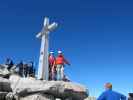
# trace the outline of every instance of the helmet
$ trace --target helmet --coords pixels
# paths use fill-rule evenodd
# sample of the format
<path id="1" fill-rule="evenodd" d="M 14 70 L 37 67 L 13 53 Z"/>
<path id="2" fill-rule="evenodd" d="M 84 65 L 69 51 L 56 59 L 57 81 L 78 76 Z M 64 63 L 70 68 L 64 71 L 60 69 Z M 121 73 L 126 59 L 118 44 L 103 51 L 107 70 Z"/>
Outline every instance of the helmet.
<path id="1" fill-rule="evenodd" d="M 53 54 L 55 52 L 51 51 L 50 54 Z"/>
<path id="2" fill-rule="evenodd" d="M 63 52 L 60 50 L 59 49 L 58 54 L 61 54 Z"/>

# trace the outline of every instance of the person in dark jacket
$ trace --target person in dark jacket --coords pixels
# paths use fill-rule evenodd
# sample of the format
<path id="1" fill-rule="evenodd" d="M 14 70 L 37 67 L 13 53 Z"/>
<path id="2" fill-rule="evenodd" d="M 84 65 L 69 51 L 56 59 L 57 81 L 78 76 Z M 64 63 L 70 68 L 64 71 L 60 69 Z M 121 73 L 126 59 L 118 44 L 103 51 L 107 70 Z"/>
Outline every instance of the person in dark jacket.
<path id="1" fill-rule="evenodd" d="M 14 64 L 12 60 L 13 59 L 7 58 L 5 63 L 8 67 L 7 68 L 10 72 L 10 70 L 13 66 Z"/>
<path id="2" fill-rule="evenodd" d="M 9 65 L 10 63 L 10 58 L 7 58 L 5 62 L 5 65 Z"/>
<path id="3" fill-rule="evenodd" d="M 23 76 L 23 64 L 24 66 L 23 61 L 20 61 L 19 65 L 18 63 L 17 66 L 19 69 L 18 75 L 19 74 L 22 78 Z"/>
<path id="4" fill-rule="evenodd" d="M 128 100 L 133 100 L 133 93 L 128 93 L 129 97 Z"/>
<path id="5" fill-rule="evenodd" d="M 28 64 L 24 64 L 23 67 L 23 77 L 27 77 L 28 75 Z"/>
<path id="6" fill-rule="evenodd" d="M 106 83 L 105 86 L 105 91 L 99 96 L 97 100 L 126 100 L 126 96 L 123 95 L 123 94 L 116 92 L 112 90 L 112 84 L 110 83 Z"/>
<path id="7" fill-rule="evenodd" d="M 33 77 L 35 76 L 34 69 L 34 62 L 32 61 L 30 61 L 28 65 L 28 76 Z"/>

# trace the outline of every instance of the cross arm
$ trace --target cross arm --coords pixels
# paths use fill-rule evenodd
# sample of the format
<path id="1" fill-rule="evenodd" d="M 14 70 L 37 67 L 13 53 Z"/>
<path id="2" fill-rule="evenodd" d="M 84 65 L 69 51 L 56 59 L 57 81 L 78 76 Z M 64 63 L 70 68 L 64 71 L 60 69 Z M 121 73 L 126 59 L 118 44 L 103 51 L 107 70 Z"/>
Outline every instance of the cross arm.
<path id="1" fill-rule="evenodd" d="M 55 23 L 53 23 L 48 26 L 48 30 L 51 31 L 55 30 L 57 28 L 58 24 L 54 22 Z"/>
<path id="2" fill-rule="evenodd" d="M 42 34 L 40 31 L 36 36 L 36 38 L 41 38 Z"/>

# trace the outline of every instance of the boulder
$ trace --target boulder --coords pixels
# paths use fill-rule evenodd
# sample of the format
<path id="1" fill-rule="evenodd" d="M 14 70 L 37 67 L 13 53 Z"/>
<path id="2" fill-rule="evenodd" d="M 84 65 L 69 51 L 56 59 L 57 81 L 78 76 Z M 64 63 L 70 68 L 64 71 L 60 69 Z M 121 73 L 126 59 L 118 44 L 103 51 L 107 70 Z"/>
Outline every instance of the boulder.
<path id="1" fill-rule="evenodd" d="M 5 100 L 5 98 L 8 93 L 9 92 L 0 92 L 0 100 Z"/>
<path id="2" fill-rule="evenodd" d="M 10 85 L 10 81 L 7 79 L 0 77 L 0 92 L 11 92 L 12 90 Z"/>
<path id="3" fill-rule="evenodd" d="M 10 86 L 10 81 L 7 79 L 0 77 L 0 100 L 5 100 L 5 97 L 8 93 L 9 92 L 13 91 L 12 90 Z"/>
<path id="4" fill-rule="evenodd" d="M 39 93 L 35 94 L 29 95 L 25 97 L 22 97 L 18 100 L 55 100 L 54 96 L 45 94 L 40 94 Z"/>
<path id="5" fill-rule="evenodd" d="M 0 65 L 0 77 L 8 77 L 10 73 L 7 68 L 7 65 Z"/>
<path id="6" fill-rule="evenodd" d="M 41 97 L 45 97 L 44 94 L 52 95 L 53 97 L 58 98 L 62 98 L 64 100 L 67 98 L 71 98 L 73 100 L 83 100 L 88 96 L 87 91 L 87 89 L 83 86 L 79 84 L 70 82 L 56 81 L 45 81 L 37 80 L 33 78 L 22 78 L 16 75 L 11 75 L 10 80 L 11 84 L 11 88 L 12 88 L 14 94 L 20 97 L 27 97 L 31 98 L 31 95 L 35 95 L 34 96 L 39 93 L 39 94 L 43 94 L 38 96 L 41 98 Z M 21 99 L 24 100 L 28 100 L 26 99 Z M 39 100 L 41 100 L 40 98 Z"/>
<path id="7" fill-rule="evenodd" d="M 17 73 L 18 69 L 17 71 L 17 66 L 15 65 L 14 64 L 10 70 L 8 70 L 8 65 L 2 64 L 0 64 L 0 77 L 7 78 L 9 78 L 10 75 L 13 74 Z"/>

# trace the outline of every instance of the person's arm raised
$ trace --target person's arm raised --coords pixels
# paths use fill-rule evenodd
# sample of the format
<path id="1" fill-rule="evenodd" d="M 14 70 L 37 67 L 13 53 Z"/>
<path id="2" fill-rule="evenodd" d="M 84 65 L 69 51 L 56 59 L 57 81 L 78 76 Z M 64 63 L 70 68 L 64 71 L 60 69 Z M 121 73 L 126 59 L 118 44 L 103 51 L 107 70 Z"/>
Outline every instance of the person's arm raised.
<path id="1" fill-rule="evenodd" d="M 71 65 L 64 57 L 64 62 L 70 66 Z"/>

